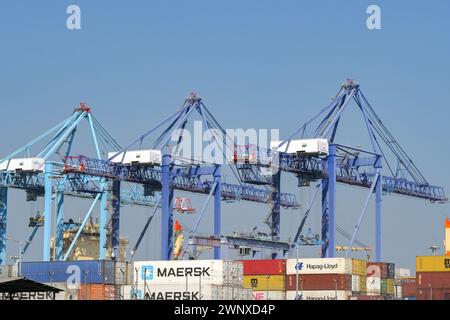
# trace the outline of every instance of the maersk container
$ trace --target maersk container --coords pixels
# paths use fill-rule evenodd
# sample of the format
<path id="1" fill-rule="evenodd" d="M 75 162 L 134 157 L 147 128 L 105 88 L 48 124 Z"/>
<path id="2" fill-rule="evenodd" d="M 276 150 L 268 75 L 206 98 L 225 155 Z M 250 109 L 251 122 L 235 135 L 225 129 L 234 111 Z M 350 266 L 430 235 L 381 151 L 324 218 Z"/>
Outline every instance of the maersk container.
<path id="1" fill-rule="evenodd" d="M 291 275 L 297 273 L 297 269 L 299 274 L 345 274 L 352 275 L 352 259 L 348 258 L 306 258 L 304 259 L 288 259 L 286 265 L 286 274 Z"/>
<path id="2" fill-rule="evenodd" d="M 137 286 L 131 285 L 124 286 L 124 299 L 127 300 L 251 300 L 251 290 L 245 289 L 241 287 L 220 286 L 207 284 L 197 287 L 191 287 L 180 284 L 163 285 L 161 284 L 155 284 L 150 286 L 140 285 Z"/>
<path id="3" fill-rule="evenodd" d="M 83 284 L 114 284 L 115 280 L 115 273 L 114 262 L 103 260 L 92 260 L 88 261 L 62 261 L 40 262 L 23 262 L 21 268 L 22 276 L 38 282 L 49 283 L 67 282 L 69 280 L 74 283 L 79 281 Z"/>
<path id="4" fill-rule="evenodd" d="M 197 286 L 206 284 L 217 285 L 227 285 L 242 286 L 243 280 L 243 269 L 242 262 L 227 260 L 184 260 L 180 261 L 142 261 L 134 262 L 133 266 L 134 278 L 134 282 L 150 285 L 155 284 L 183 284 L 188 283 L 189 286 Z"/>
<path id="5" fill-rule="evenodd" d="M 349 297 L 352 296 L 352 292 L 350 291 L 335 290 L 319 291 L 320 290 L 312 291 L 306 291 L 298 291 L 298 294 L 301 298 L 297 300 L 348 300 Z M 297 295 L 297 291 L 286 291 L 286 300 L 296 300 Z"/>
<path id="6" fill-rule="evenodd" d="M 243 266 L 243 271 L 244 275 L 282 275 L 286 273 L 286 260 L 282 259 L 277 259 L 275 260 L 242 260 Z"/>

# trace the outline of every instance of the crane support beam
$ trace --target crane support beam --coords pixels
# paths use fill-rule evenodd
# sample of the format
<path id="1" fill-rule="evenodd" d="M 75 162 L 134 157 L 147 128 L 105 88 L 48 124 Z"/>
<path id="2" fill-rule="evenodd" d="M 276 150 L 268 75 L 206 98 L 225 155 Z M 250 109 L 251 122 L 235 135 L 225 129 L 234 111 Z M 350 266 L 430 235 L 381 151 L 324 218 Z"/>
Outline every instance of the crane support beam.
<path id="1" fill-rule="evenodd" d="M 45 189 L 44 198 L 45 196 L 44 205 L 44 226 L 43 249 L 43 261 L 50 261 L 50 246 L 52 227 L 52 210 L 53 194 L 53 190 L 52 173 L 53 167 L 52 163 L 45 163 L 44 176 L 44 185 Z"/>
<path id="2" fill-rule="evenodd" d="M 0 265 L 5 265 L 6 263 L 6 258 L 7 226 L 7 211 L 8 189 L 3 187 L 0 187 Z"/>

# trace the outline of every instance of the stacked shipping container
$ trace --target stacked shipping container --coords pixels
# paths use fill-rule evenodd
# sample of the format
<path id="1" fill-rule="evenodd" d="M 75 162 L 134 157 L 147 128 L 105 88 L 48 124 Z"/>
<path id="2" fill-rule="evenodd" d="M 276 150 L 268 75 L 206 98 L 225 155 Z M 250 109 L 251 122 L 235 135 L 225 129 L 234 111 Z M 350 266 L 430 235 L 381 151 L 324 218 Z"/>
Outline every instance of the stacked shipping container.
<path id="1" fill-rule="evenodd" d="M 243 272 L 244 276 L 243 283 L 244 288 L 251 289 L 253 292 L 253 300 L 285 300 L 286 265 L 286 260 L 279 259 L 281 260 L 246 260 L 242 261 L 243 265 Z"/>
<path id="2" fill-rule="evenodd" d="M 417 295 L 417 299 L 422 300 L 450 300 L 450 256 L 421 256 L 416 258 L 416 275 Z"/>
<path id="3" fill-rule="evenodd" d="M 352 294 L 352 288 L 354 284 L 355 289 L 360 290 L 360 277 L 353 278 L 353 271 L 361 273 L 365 269 L 362 262 L 356 262 L 354 267 L 352 259 L 338 258 L 329 258 L 327 259 L 288 259 L 286 265 L 286 300 L 293 300 L 297 299 L 308 300 L 347 300 Z M 356 273 L 355 276 L 360 276 Z"/>
<path id="4" fill-rule="evenodd" d="M 368 262 L 367 265 L 367 294 L 373 296 L 381 295 L 388 299 L 393 299 L 395 295 L 395 264 L 391 263 L 379 262 Z"/>

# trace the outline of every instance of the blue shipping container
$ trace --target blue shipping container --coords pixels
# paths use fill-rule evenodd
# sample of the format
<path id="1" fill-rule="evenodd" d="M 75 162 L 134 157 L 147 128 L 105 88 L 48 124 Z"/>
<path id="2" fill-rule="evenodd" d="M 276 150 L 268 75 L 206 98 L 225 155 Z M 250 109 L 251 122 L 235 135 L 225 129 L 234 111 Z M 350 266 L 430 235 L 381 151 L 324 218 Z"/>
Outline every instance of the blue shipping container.
<path id="1" fill-rule="evenodd" d="M 82 284 L 115 284 L 115 277 L 114 262 L 112 261 L 100 260 L 95 260 L 91 261 L 62 261 L 40 262 L 22 262 L 21 271 L 23 277 L 39 282 L 46 283 L 50 283 L 67 282 L 68 280 L 72 283 L 76 283 L 78 281 Z"/>

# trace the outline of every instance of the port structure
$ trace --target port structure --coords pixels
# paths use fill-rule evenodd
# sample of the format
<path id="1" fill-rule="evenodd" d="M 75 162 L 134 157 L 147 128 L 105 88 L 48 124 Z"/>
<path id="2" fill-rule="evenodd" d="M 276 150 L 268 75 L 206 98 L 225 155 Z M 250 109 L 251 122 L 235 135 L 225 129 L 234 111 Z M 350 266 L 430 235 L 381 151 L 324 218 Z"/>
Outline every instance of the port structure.
<path id="1" fill-rule="evenodd" d="M 170 260 L 173 253 L 173 222 L 174 194 L 175 190 L 208 195 L 197 217 L 194 228 L 191 233 L 195 234 L 205 214 L 210 199 L 214 197 L 214 236 L 221 237 L 221 201 L 245 201 L 268 204 L 272 204 L 272 192 L 265 188 L 258 188 L 249 184 L 241 183 L 236 172 L 237 184 L 226 183 L 222 181 L 222 169 L 223 163 L 206 162 L 195 157 L 185 158 L 177 152 L 181 147 L 187 125 L 197 114 L 205 129 L 212 133 L 209 144 L 217 142 L 217 148 L 226 160 L 227 148 L 232 152 L 235 144 L 230 140 L 225 131 L 200 98 L 193 92 L 185 100 L 182 106 L 173 114 L 137 138 L 106 160 L 82 156 L 66 158 L 66 174 L 88 175 L 103 178 L 110 180 L 119 188 L 121 182 L 125 181 L 150 186 L 161 192 L 161 200 L 150 215 L 132 251 L 133 257 L 160 206 L 162 217 L 161 234 L 161 259 Z M 161 163 L 157 165 L 152 165 L 125 163 L 118 161 L 125 154 L 136 147 L 142 149 L 143 143 L 158 132 L 162 133 L 153 141 L 152 150 L 161 150 Z M 294 209 L 300 208 L 294 195 L 280 192 L 279 206 Z M 221 247 L 214 247 L 214 259 L 221 259 Z M 119 211 L 119 207 L 112 210 Z M 280 249 L 285 248 L 283 243 Z M 114 223 L 112 233 L 114 234 Z"/>
<path id="2" fill-rule="evenodd" d="M 27 201 L 36 201 L 38 197 L 44 197 L 44 224 L 36 224 L 22 250 L 22 254 L 26 253 L 38 230 L 42 226 L 44 230 L 43 251 L 42 260 L 50 261 L 50 239 L 52 231 L 52 205 L 56 201 L 56 215 L 55 260 L 63 260 L 64 206 L 64 200 L 66 196 L 87 199 L 95 199 L 89 211 L 89 215 L 93 211 L 95 203 L 100 202 L 100 219 L 102 234 L 100 244 L 100 258 L 105 258 L 106 242 L 106 229 L 108 225 L 108 202 L 111 198 L 112 189 L 107 180 L 91 175 L 65 172 L 66 159 L 73 156 L 72 149 L 82 129 L 80 125 L 86 120 L 88 124 L 88 129 L 95 151 L 95 157 L 102 160 L 105 152 L 103 148 L 120 151 L 122 147 L 93 115 L 91 108 L 80 102 L 80 106 L 75 109 L 72 115 L 20 148 L 0 160 L 0 214 L 1 218 L 0 231 L 0 264 L 6 264 L 6 258 L 8 207 L 8 188 L 24 190 L 27 196 Z M 143 191 L 136 186 L 129 185 L 120 192 L 120 205 L 137 205 L 147 207 L 155 207 L 159 200 L 158 195 L 144 195 Z M 17 165 L 35 161 L 39 166 L 21 168 Z M 71 250 L 88 219 L 85 219 L 76 238 L 72 242 Z M 80 137 L 81 143 L 87 145 L 88 141 Z"/>
<path id="3" fill-rule="evenodd" d="M 446 203 L 447 199 L 443 188 L 429 183 L 399 143 L 385 126 L 361 90 L 360 86 L 355 80 L 347 79 L 331 103 L 308 121 L 298 128 L 276 147 L 270 150 L 264 149 L 248 150 L 244 153 L 256 157 L 256 161 L 235 162 L 242 181 L 250 184 L 271 186 L 273 203 L 270 218 L 273 239 L 278 241 L 280 232 L 280 193 L 282 172 L 294 174 L 298 177 L 298 187 L 309 186 L 313 181 L 321 184 L 322 218 L 322 246 L 321 253 L 322 257 L 335 257 L 335 246 L 336 216 L 336 183 L 340 183 L 370 189 L 350 240 L 348 247 L 352 247 L 370 201 L 371 195 L 375 193 L 375 261 L 382 261 L 382 194 L 395 194 L 427 200 L 433 203 Z M 340 120 L 352 101 L 361 114 L 369 137 L 372 149 L 369 151 L 340 144 L 336 141 Z M 306 139 L 327 139 L 329 146 L 329 153 L 325 156 L 310 156 L 303 154 L 282 152 L 279 148 L 288 148 L 295 138 Z M 269 179 L 260 172 L 275 165 L 278 172 Z M 304 224 L 303 220 L 292 243 L 297 243 Z M 267 158 L 273 159 L 269 165 Z M 278 255 L 275 251 L 273 258 Z M 347 249 L 347 256 L 351 252 Z"/>

